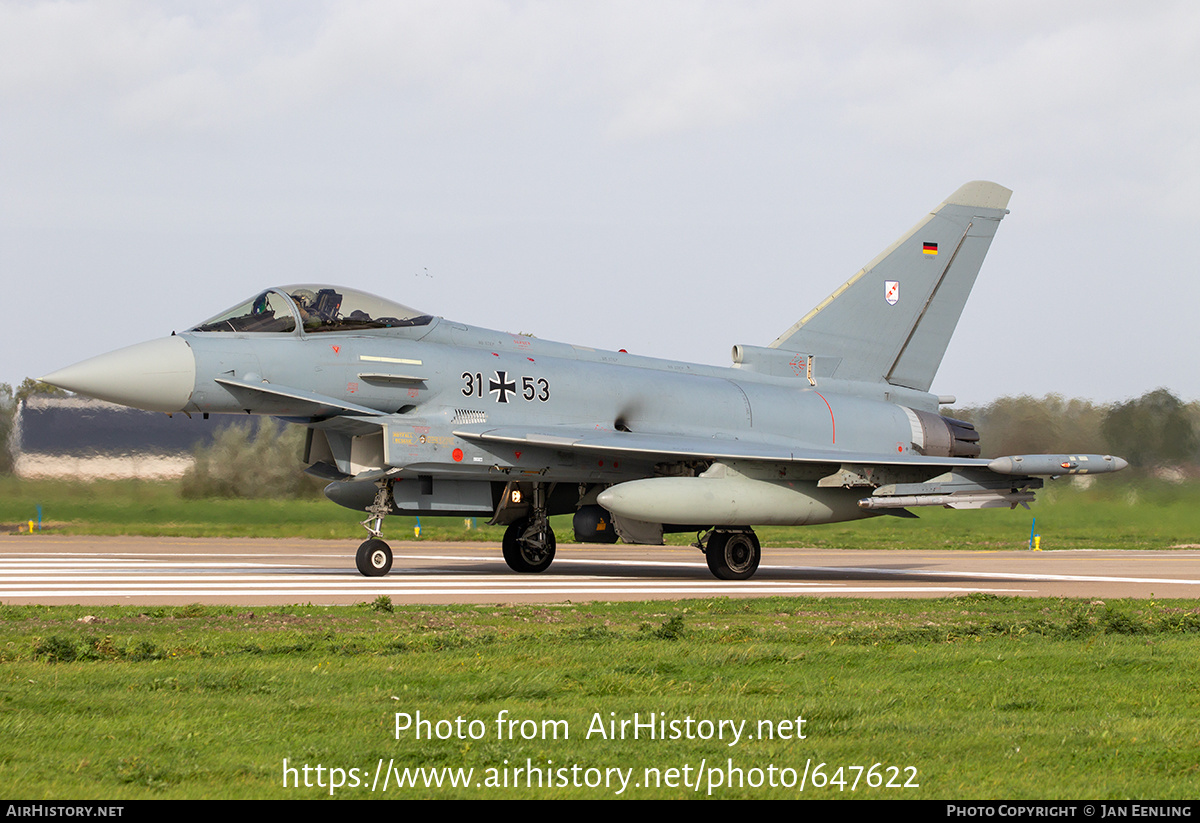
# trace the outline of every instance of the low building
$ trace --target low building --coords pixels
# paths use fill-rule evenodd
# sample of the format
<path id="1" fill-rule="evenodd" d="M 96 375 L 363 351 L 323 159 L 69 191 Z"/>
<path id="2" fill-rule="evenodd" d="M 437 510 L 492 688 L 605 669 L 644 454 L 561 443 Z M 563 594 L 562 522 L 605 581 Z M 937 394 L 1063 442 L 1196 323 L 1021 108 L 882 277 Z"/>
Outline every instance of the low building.
<path id="1" fill-rule="evenodd" d="M 82 479 L 154 479 L 179 478 L 193 464 L 195 447 L 209 444 L 217 433 L 241 418 L 222 415 L 207 419 L 142 411 L 87 398 L 34 395 L 21 402 L 15 415 L 10 444 L 16 475 L 25 478 L 71 477 Z"/>

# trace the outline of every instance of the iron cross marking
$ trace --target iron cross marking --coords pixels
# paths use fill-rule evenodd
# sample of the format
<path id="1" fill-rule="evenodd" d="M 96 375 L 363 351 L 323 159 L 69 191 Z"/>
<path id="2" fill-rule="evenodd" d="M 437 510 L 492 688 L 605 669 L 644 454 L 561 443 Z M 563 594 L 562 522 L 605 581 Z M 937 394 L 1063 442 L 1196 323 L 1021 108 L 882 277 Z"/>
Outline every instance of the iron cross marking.
<path id="1" fill-rule="evenodd" d="M 508 393 L 516 393 L 516 385 L 515 380 L 508 380 L 506 371 L 495 371 L 494 378 L 489 381 L 489 393 L 497 394 L 497 402 L 502 403 L 508 403 Z"/>

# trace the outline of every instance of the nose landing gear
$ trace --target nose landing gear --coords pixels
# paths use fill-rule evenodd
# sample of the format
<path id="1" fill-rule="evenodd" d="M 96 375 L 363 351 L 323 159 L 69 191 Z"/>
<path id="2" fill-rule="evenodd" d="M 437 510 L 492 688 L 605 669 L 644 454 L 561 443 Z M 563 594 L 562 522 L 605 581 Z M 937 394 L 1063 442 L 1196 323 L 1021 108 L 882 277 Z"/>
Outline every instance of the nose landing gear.
<path id="1" fill-rule="evenodd" d="M 393 561 L 392 551 L 387 543 L 381 539 L 383 519 L 391 512 L 393 502 L 391 481 L 386 480 L 377 481 L 378 490 L 374 502 L 366 510 L 370 516 L 360 523 L 372 536 L 360 545 L 356 554 L 356 567 L 361 574 L 369 577 L 384 576 L 390 571 Z"/>

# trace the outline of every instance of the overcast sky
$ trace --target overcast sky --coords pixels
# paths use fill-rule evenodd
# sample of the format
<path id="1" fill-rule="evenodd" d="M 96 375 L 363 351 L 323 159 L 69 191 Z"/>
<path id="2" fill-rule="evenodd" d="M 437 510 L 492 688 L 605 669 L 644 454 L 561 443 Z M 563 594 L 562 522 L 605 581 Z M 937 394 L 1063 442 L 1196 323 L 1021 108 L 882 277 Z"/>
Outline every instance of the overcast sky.
<path id="1" fill-rule="evenodd" d="M 987 178 L 1015 192 L 933 389 L 971 404 L 1025 392 L 1117 401 L 1165 385 L 1187 400 L 1200 399 L 1196 222 L 1200 209 L 1200 3 L 1008 2 L 498 2 L 0 2 L 0 266 L 7 300 L 0 349 L 0 381 L 14 383 L 115 348 L 185 329 L 270 285 L 316 281 L 355 286 L 461 322 L 637 353 L 727 366 L 732 343 L 766 345 L 965 181 Z"/>

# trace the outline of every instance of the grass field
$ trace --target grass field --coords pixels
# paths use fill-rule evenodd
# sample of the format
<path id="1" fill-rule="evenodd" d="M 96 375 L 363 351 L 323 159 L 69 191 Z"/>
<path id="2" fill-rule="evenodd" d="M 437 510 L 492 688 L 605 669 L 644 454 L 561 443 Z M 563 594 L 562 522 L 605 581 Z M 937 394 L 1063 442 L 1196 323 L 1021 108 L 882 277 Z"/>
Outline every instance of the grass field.
<path id="1" fill-rule="evenodd" d="M 796 598 L 543 606 L 394 606 L 384 598 L 354 607 L 162 608 L 0 606 L 0 796 L 40 799 L 411 797 L 451 798 L 782 797 L 1070 799 L 1195 798 L 1200 778 L 1200 609 L 1195 601 L 1084 602 L 972 596 L 924 601 Z M 1200 543 L 1200 490 L 1190 486 L 1113 481 L 1082 491 L 1066 484 L 1050 488 L 1031 511 L 922 511 L 920 521 L 881 518 L 856 524 L 760 531 L 764 543 L 853 548 L 1019 548 L 1035 515 L 1045 548 L 1160 548 Z M 325 501 L 181 500 L 173 485 L 24 483 L 0 480 L 0 517 L 11 529 L 33 517 L 40 502 L 48 527 L 59 533 L 310 537 L 359 540 L 358 517 Z M 499 540 L 499 529 L 468 531 L 461 520 L 422 521 L 422 538 Z M 388 535 L 411 537 L 412 519 L 389 518 Z M 646 738 L 650 717 L 669 739 Z M 564 542 L 570 539 L 569 518 L 555 524 Z"/>
<path id="2" fill-rule="evenodd" d="M 1199 611 L 1192 602 L 1089 603 L 971 596 L 935 601 L 781 599 L 574 606 L 393 607 L 385 599 L 356 607 L 283 609 L 0 607 L 4 638 L 0 670 L 0 795 L 33 798 L 104 798 L 622 797 L 1095 798 L 1195 798 L 1200 769 L 1196 702 L 1200 701 Z M 654 740 L 626 724 L 636 717 L 667 734 Z M 397 777 L 418 784 L 398 789 Z"/>

